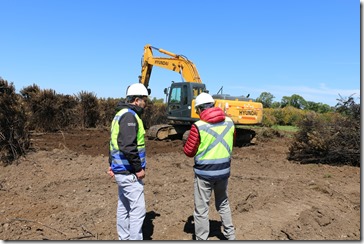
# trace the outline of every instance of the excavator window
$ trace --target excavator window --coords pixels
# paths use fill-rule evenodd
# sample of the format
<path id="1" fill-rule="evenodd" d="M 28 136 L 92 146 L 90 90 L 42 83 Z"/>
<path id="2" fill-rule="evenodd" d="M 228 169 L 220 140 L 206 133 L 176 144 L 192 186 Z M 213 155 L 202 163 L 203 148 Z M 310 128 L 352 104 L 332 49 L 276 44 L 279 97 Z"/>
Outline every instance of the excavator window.
<path id="1" fill-rule="evenodd" d="M 203 92 L 203 89 L 200 87 L 193 87 L 193 98 L 196 98 L 199 94 Z"/>
<path id="2" fill-rule="evenodd" d="M 188 101 L 188 96 L 187 87 L 185 84 L 183 87 L 182 99 L 183 97 L 183 105 L 187 105 Z"/>
<path id="3" fill-rule="evenodd" d="M 170 103 L 180 103 L 181 101 L 181 95 L 182 89 L 179 87 L 172 89 L 170 97 Z"/>

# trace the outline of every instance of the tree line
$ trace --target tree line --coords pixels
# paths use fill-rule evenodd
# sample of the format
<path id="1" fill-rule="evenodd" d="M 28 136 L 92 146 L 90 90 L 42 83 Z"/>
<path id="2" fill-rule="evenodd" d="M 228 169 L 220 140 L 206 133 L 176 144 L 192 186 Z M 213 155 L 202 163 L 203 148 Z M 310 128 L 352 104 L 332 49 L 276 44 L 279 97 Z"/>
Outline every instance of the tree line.
<path id="1" fill-rule="evenodd" d="M 264 108 L 283 108 L 289 106 L 299 109 L 314 111 L 320 113 L 331 112 L 335 110 L 335 108 L 328 105 L 320 102 L 306 101 L 302 96 L 295 94 L 294 94 L 290 96 L 283 96 L 281 100 L 281 102 L 273 101 L 274 97 L 274 95 L 268 92 L 262 92 L 258 98 L 256 100 L 257 102 L 261 102 L 262 103 Z"/>

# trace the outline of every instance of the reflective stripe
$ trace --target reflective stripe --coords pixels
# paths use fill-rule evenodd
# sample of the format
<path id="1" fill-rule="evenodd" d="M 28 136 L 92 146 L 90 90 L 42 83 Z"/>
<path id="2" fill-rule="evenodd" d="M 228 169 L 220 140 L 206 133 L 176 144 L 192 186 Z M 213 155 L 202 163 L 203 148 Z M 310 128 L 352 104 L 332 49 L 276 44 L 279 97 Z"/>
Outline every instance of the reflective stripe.
<path id="1" fill-rule="evenodd" d="M 199 175 L 210 176 L 217 176 L 224 175 L 230 173 L 230 168 L 227 168 L 222 170 L 208 171 L 195 169 L 195 173 Z"/>
<path id="2" fill-rule="evenodd" d="M 219 159 L 207 159 L 201 160 L 197 163 L 201 165 L 208 164 L 217 164 L 226 163 L 226 158 L 223 158 Z"/>

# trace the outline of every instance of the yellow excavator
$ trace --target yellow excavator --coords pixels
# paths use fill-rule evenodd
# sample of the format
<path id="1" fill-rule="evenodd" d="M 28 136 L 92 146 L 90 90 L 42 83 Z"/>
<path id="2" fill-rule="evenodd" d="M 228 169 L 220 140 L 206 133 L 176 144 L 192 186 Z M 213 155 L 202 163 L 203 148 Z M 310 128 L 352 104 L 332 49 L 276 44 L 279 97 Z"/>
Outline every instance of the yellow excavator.
<path id="1" fill-rule="evenodd" d="M 182 75 L 182 82 L 172 82 L 170 87 L 164 89 L 167 101 L 166 116 L 167 114 L 168 124 L 155 125 L 150 127 L 147 131 L 147 138 L 162 140 L 169 138 L 179 138 L 186 139 L 188 135 L 191 124 L 200 119 L 194 108 L 195 100 L 196 96 L 203 92 L 208 92 L 206 85 L 202 82 L 196 67 L 185 55 L 178 55 L 163 49 L 157 48 L 147 44 L 144 48 L 141 65 L 142 67 L 139 82 L 145 85 L 150 93 L 149 83 L 153 67 L 156 66 L 176 72 Z M 263 117 L 263 107 L 262 103 L 256 102 L 244 96 L 231 96 L 227 94 L 219 94 L 222 89 L 217 94 L 212 95 L 215 101 L 215 106 L 223 109 L 226 115 L 230 117 L 234 122 L 236 126 L 236 141 L 237 145 L 249 144 L 255 136 L 255 131 L 247 127 L 261 124 Z M 165 55 L 160 57 L 153 56 L 153 49 Z"/>

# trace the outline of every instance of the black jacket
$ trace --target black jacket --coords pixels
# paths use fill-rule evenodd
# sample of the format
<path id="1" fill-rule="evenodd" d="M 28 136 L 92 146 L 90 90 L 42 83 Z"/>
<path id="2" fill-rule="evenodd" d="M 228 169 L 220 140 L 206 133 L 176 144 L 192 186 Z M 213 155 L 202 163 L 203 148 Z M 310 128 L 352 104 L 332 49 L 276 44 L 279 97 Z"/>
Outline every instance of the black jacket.
<path id="1" fill-rule="evenodd" d="M 124 172 L 127 173 L 134 173 L 138 172 L 142 170 L 140 158 L 138 152 L 137 146 L 138 122 L 133 114 L 129 112 L 127 112 L 120 117 L 119 122 L 119 133 L 117 139 L 118 146 L 120 151 L 124 154 L 126 158 L 134 169 L 132 172 Z M 121 101 L 116 105 L 116 113 L 122 109 L 127 108 L 131 109 L 137 113 L 140 117 L 143 112 L 143 108 Z M 109 162 L 111 163 L 111 158 L 109 158 Z"/>

